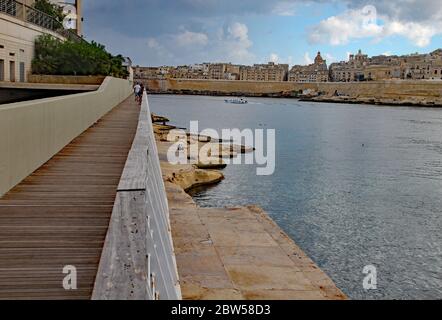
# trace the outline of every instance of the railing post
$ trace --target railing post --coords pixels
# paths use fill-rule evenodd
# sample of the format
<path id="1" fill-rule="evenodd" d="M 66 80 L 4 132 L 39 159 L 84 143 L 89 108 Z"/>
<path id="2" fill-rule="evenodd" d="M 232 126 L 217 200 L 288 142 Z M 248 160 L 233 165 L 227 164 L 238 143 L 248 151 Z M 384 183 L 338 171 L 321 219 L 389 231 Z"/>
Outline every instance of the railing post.
<path id="1" fill-rule="evenodd" d="M 24 22 L 27 22 L 27 12 L 26 5 L 22 4 L 22 18 Z"/>

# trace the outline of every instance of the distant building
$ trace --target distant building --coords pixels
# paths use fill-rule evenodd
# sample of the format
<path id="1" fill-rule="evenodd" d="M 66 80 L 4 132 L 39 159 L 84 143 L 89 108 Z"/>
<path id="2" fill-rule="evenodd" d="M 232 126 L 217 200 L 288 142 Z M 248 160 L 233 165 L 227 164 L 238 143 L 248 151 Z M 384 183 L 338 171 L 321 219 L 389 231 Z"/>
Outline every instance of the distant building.
<path id="1" fill-rule="evenodd" d="M 125 68 L 128 73 L 128 79 L 129 81 L 133 81 L 134 79 L 134 71 L 132 65 L 132 61 L 130 57 L 124 57 L 123 67 Z"/>
<path id="2" fill-rule="evenodd" d="M 230 63 L 212 63 L 214 64 L 209 64 L 208 69 L 209 79 L 216 80 L 239 80 L 240 78 L 240 66 L 238 65 L 234 65 Z"/>
<path id="3" fill-rule="evenodd" d="M 315 58 L 314 63 L 306 66 L 296 65 L 289 71 L 288 64 L 276 64 L 272 62 L 265 64 L 256 64 L 252 66 L 235 65 L 231 63 L 205 63 L 186 66 L 170 67 L 166 66 L 160 67 L 135 67 L 135 78 L 142 79 L 199 79 L 222 80 L 265 81 L 317 82 L 342 82 L 386 80 L 396 79 L 431 80 L 442 80 L 442 48 L 428 54 L 415 54 L 403 56 L 396 56 L 382 55 L 370 57 L 359 50 L 357 54 L 350 54 L 348 61 L 333 63 L 328 67 L 327 61 L 323 59 L 319 51 Z"/>
<path id="4" fill-rule="evenodd" d="M 396 79 L 411 80 L 442 80 L 442 50 L 440 49 L 428 54 L 416 54 L 401 56 L 388 56 L 386 55 L 374 56 L 370 58 L 359 50 L 358 54 L 349 56 L 349 61 L 336 63 L 330 65 L 330 77 L 331 81 L 339 82 L 362 81 L 375 81 Z"/>
<path id="5" fill-rule="evenodd" d="M 349 62 L 344 62 L 334 63 L 330 65 L 329 72 L 330 76 L 330 80 L 334 82 L 340 82 L 363 81 L 365 78 L 364 72 L 364 68 L 369 62 L 368 55 L 365 54 L 363 54 L 361 50 L 355 55 L 353 54 L 349 55 Z"/>
<path id="6" fill-rule="evenodd" d="M 223 63 L 214 63 L 216 64 L 211 64 L 210 63 L 208 72 L 209 74 L 209 79 L 216 80 L 221 80 L 225 79 L 225 74 L 227 71 L 227 64 Z"/>
<path id="7" fill-rule="evenodd" d="M 329 74 L 326 61 L 321 55 L 319 51 L 316 57 L 314 63 L 306 66 L 296 65 L 289 71 L 288 81 L 295 82 L 329 82 Z"/>
<path id="8" fill-rule="evenodd" d="M 289 65 L 287 64 L 276 64 L 272 62 L 267 63 L 269 64 L 256 64 L 252 66 L 244 66 L 240 67 L 240 80 L 253 81 L 287 81 Z"/>

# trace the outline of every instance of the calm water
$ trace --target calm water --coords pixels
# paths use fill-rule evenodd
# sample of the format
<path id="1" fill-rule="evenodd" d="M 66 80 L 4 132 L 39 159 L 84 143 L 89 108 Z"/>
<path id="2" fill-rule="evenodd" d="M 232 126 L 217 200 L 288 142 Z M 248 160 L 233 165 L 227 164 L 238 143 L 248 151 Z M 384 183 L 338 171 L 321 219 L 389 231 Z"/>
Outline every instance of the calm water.
<path id="1" fill-rule="evenodd" d="M 152 111 L 169 117 L 180 127 L 189 127 L 189 120 L 200 120 L 200 128 L 275 128 L 277 136 L 276 173 L 271 177 L 258 177 L 254 166 L 230 165 L 224 171 L 226 178 L 220 185 L 194 193 L 195 200 L 202 206 L 212 207 L 260 204 L 272 217 L 319 266 L 329 274 L 340 288 L 353 299 L 405 299 L 442 298 L 442 110 L 311 103 L 282 99 L 249 99 L 249 105 L 225 104 L 223 98 L 186 96 L 151 96 L 150 101 Z M 378 290 L 367 292 L 362 287 L 364 275 L 362 271 L 365 265 L 376 265 L 378 273 Z"/>

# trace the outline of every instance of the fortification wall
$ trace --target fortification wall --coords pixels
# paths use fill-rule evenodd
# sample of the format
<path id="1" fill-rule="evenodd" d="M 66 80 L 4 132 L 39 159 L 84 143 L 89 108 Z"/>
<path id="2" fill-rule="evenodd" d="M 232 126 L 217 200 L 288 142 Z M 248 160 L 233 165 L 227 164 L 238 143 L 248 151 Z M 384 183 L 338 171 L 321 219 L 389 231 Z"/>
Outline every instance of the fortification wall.
<path id="1" fill-rule="evenodd" d="M 371 100 L 382 102 L 395 101 L 408 102 L 406 101 L 442 104 L 442 81 L 406 81 L 402 80 L 392 81 L 355 82 L 345 83 L 305 83 L 283 82 L 228 81 L 206 80 L 169 79 L 167 80 L 147 80 L 146 85 L 150 93 L 200 94 L 217 95 L 273 96 L 274 97 L 297 97 L 299 93 L 308 89 L 318 92 L 321 92 L 324 97 L 330 97 L 334 96 L 336 92 L 340 95 L 347 96 L 352 99 L 370 102 Z"/>

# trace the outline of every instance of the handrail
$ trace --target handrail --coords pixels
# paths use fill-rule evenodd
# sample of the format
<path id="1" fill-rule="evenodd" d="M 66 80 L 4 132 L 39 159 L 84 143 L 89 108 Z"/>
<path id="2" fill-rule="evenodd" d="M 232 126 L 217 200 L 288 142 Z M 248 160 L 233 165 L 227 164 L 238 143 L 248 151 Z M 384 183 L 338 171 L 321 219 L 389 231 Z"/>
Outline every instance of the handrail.
<path id="1" fill-rule="evenodd" d="M 14 17 L 22 21 L 27 22 L 52 31 L 57 33 L 67 39 L 73 41 L 79 42 L 84 40 L 79 36 L 75 33 L 70 30 L 64 28 L 63 24 L 54 17 L 32 7 L 26 5 L 18 1 L 14 0 L 0 0 L 0 12 Z"/>
<path id="2" fill-rule="evenodd" d="M 181 300 L 181 293 L 170 224 L 168 203 L 155 140 L 147 97 L 144 92 L 137 131 L 122 174 L 118 188 L 112 214 L 101 257 L 91 300 Z"/>

